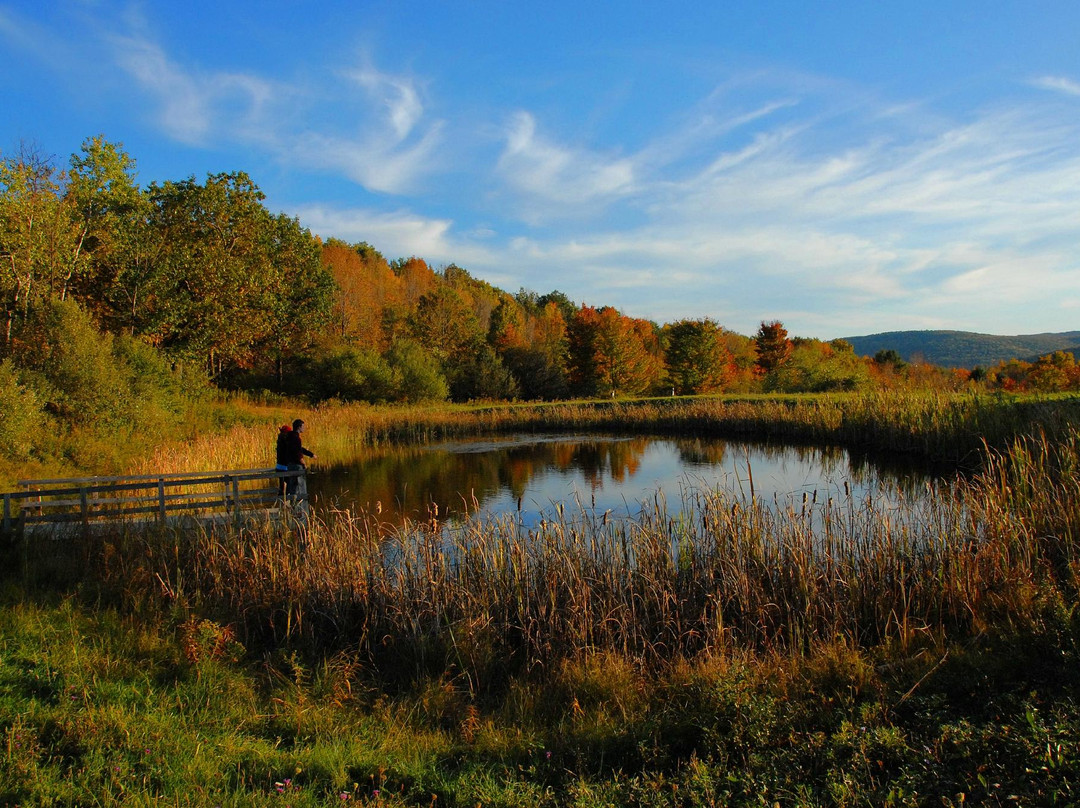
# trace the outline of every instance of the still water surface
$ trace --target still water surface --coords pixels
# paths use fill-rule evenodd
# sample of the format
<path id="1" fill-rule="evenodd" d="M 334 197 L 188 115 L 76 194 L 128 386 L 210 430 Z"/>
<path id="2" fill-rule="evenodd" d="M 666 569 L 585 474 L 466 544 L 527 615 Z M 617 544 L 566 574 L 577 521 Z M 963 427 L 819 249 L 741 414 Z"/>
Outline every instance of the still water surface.
<path id="1" fill-rule="evenodd" d="M 317 507 L 331 506 L 379 514 L 380 521 L 393 525 L 430 518 L 436 510 L 441 523 L 509 516 L 529 528 L 553 513 L 558 502 L 569 512 L 633 518 L 645 504 L 663 498 L 671 512 L 677 512 L 684 493 L 690 490 L 722 490 L 781 504 L 801 501 L 804 495 L 823 501 L 848 495 L 890 500 L 901 491 L 906 498 L 920 495 L 934 475 L 926 469 L 888 465 L 856 457 L 844 449 L 751 443 L 713 439 L 580 435 L 506 436 L 422 446 L 371 450 L 344 468 L 312 470 L 308 487 Z"/>

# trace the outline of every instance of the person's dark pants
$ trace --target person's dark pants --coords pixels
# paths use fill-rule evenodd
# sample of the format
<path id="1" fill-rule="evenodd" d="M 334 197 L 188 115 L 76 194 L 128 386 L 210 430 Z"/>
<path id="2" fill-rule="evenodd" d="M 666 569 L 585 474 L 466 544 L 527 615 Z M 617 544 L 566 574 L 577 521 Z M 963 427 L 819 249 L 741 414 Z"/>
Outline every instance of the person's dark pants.
<path id="1" fill-rule="evenodd" d="M 302 479 L 304 468 L 303 464 L 289 464 L 287 470 L 291 472 L 299 471 L 301 474 L 296 475 L 285 478 L 285 496 L 290 499 L 294 499 L 298 497 L 303 498 L 306 494 L 306 484 L 301 484 L 307 482 Z"/>

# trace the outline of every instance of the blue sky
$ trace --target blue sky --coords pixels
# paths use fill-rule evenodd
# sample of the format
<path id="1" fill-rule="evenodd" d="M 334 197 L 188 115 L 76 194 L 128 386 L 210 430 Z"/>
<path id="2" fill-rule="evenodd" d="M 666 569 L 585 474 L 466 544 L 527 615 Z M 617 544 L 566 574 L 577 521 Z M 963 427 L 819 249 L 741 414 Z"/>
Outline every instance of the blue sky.
<path id="1" fill-rule="evenodd" d="M 562 291 L 577 301 L 663 322 L 704 315 L 747 335 L 764 319 L 782 319 L 793 334 L 825 338 L 902 329 L 957 329 L 1003 334 L 1080 330 L 1080 2 L 780 2 L 411 2 L 114 2 L 110 0 L 0 1 L 0 152 L 9 153 L 27 140 L 64 162 L 88 136 L 103 134 L 137 159 L 140 183 L 246 170 L 267 195 L 267 207 L 296 216 L 316 234 L 372 243 L 389 258 L 418 255 L 437 267 L 451 262 L 506 290 Z"/>

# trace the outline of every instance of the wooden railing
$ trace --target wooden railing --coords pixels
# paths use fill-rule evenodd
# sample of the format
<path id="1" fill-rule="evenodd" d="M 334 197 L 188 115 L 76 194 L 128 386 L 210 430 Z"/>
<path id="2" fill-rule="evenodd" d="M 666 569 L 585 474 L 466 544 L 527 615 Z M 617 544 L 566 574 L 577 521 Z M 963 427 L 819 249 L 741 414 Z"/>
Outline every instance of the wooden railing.
<path id="1" fill-rule="evenodd" d="M 9 535 L 35 525 L 89 524 L 108 521 L 135 520 L 164 522 L 180 515 L 190 515 L 201 519 L 231 517 L 240 525 L 246 512 L 272 510 L 282 503 L 278 487 L 283 478 L 301 477 L 297 482 L 302 494 L 306 493 L 302 470 L 280 472 L 273 469 L 247 470 L 116 477 L 97 477 L 18 481 L 18 491 L 3 494 L 2 531 Z"/>

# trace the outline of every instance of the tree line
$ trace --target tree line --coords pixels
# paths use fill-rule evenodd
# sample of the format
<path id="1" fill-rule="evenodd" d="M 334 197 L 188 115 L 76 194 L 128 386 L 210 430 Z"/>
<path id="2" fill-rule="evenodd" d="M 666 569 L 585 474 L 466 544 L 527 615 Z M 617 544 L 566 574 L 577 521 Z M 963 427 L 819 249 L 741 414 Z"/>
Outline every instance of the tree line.
<path id="1" fill-rule="evenodd" d="M 790 337 L 780 321 L 763 322 L 756 335 L 743 336 L 706 317 L 661 324 L 628 316 L 611 306 L 576 303 L 561 291 L 506 293 L 453 264 L 435 269 L 418 256 L 388 260 L 374 246 L 313 235 L 294 217 L 266 210 L 264 195 L 248 175 L 240 171 L 139 185 L 134 160 L 121 146 L 100 136 L 87 139 L 64 167 L 26 145 L 0 160 L 0 392 L 7 414 L 0 428 L 0 448 L 19 451 L 19 434 L 53 418 L 64 424 L 147 425 L 182 408 L 182 398 L 207 387 L 272 391 L 311 398 L 372 401 L 540 399 L 766 391 L 827 391 L 903 385 L 954 387 L 974 384 L 1011 389 L 1077 389 L 1080 375 L 1071 354 L 1057 354 L 1035 363 L 1006 363 L 990 370 L 954 371 L 904 362 L 892 351 L 871 358 L 857 357 L 848 343 Z"/>

